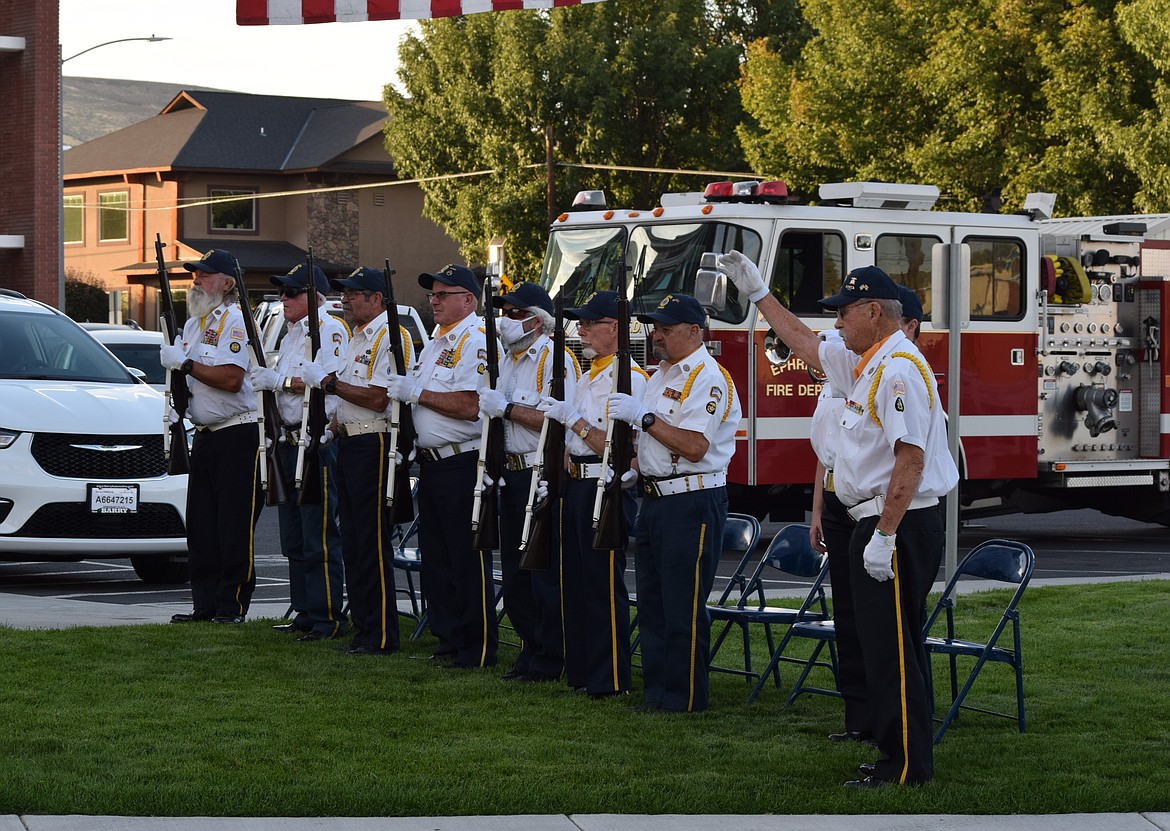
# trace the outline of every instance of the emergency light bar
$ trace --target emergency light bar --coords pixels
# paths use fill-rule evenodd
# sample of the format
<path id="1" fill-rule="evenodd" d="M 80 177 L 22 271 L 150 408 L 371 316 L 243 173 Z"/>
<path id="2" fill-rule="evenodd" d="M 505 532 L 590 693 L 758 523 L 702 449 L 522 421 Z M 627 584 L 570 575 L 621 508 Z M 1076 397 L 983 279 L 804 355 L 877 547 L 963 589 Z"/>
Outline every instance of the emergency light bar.
<path id="1" fill-rule="evenodd" d="M 777 180 L 761 182 L 755 181 L 731 182 L 713 182 L 705 188 L 703 196 L 708 203 L 720 202 L 729 203 L 760 203 L 783 204 L 788 202 L 788 190 L 785 182 Z"/>
<path id="2" fill-rule="evenodd" d="M 602 210 L 607 208 L 604 191 L 600 190 L 584 190 L 577 193 L 572 202 L 570 209 L 571 211 L 592 210 Z"/>
<path id="3" fill-rule="evenodd" d="M 860 208 L 870 208 L 916 210 L 924 211 L 932 209 L 939 196 L 939 189 L 935 186 L 877 182 L 823 183 L 818 190 L 822 201 L 826 202 L 851 205 Z"/>

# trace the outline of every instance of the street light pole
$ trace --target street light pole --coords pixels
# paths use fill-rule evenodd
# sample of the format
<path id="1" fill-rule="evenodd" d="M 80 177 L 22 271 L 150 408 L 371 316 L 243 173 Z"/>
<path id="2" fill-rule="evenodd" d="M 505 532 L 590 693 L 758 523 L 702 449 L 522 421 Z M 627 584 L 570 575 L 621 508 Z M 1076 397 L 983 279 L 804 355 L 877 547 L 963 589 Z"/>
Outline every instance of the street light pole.
<path id="1" fill-rule="evenodd" d="M 65 240 L 64 217 L 64 179 L 63 160 L 64 146 L 63 142 L 64 118 L 63 99 L 64 95 L 63 74 L 63 67 L 65 63 L 87 53 L 103 47 L 115 44 L 134 41 L 153 42 L 169 41 L 173 38 L 152 35 L 148 37 L 140 37 L 122 38 L 103 42 L 87 48 L 68 57 L 60 57 L 61 49 L 59 44 L 59 63 L 58 86 L 59 108 L 58 164 L 59 244 L 58 307 L 65 312 Z"/>

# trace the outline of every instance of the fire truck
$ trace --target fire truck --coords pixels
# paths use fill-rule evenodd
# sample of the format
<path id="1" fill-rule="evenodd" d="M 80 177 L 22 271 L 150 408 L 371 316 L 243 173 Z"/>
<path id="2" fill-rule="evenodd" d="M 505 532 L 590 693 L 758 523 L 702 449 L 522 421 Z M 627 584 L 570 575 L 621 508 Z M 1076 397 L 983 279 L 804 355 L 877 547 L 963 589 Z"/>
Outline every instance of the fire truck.
<path id="1" fill-rule="evenodd" d="M 552 225 L 541 281 L 550 294 L 564 292 L 567 306 L 581 304 L 595 290 L 610 288 L 619 269 L 626 269 L 633 313 L 652 310 L 669 293 L 694 293 L 704 254 L 739 250 L 758 264 L 774 295 L 815 331 L 833 327 L 835 319 L 817 301 L 838 291 L 843 275 L 858 267 L 877 264 L 897 282 L 917 292 L 927 313 L 919 343 L 937 378 L 944 406 L 957 385 L 958 416 L 948 413 L 959 432 L 960 504 L 964 517 L 1087 507 L 1144 521 L 1170 524 L 1170 374 L 1160 362 L 1167 337 L 1162 323 L 1170 309 L 1170 215 L 1051 219 L 1055 196 L 1033 193 L 1017 214 L 935 211 L 939 190 L 929 185 L 864 182 L 823 184 L 816 205 L 794 204 L 783 182 L 720 182 L 699 193 L 665 194 L 654 209 L 611 209 L 600 191 L 585 192 Z M 728 480 L 732 509 L 780 519 L 801 519 L 809 504 L 815 461 L 807 436 L 821 382 L 789 351 L 745 297 L 727 284 L 725 297 L 712 307 L 706 345 L 733 377 L 744 412 Z M 631 323 L 634 359 L 652 371 L 645 330 L 636 320 Z M 950 354 L 959 354 L 957 370 L 948 365 Z M 569 344 L 578 343 L 570 323 Z M 958 333 L 956 352 L 948 341 Z"/>

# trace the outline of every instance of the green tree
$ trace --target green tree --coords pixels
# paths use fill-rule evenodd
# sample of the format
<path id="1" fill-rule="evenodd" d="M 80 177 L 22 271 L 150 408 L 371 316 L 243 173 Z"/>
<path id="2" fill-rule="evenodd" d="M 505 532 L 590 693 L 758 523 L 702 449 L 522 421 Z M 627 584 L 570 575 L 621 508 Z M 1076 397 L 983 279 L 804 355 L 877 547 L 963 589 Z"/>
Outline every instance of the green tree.
<path id="1" fill-rule="evenodd" d="M 481 260 L 492 237 L 506 237 L 510 277 L 535 280 L 541 266 L 547 232 L 545 136 L 551 128 L 556 163 L 555 205 L 563 209 L 580 188 L 605 189 L 614 204 L 645 207 L 654 204 L 663 190 L 700 188 L 707 180 L 673 174 L 602 170 L 587 165 L 680 169 L 741 170 L 745 163 L 733 132 L 743 113 L 736 85 L 742 48 L 739 42 L 718 30 L 716 18 L 701 0 L 667 0 L 652 4 L 608 2 L 541 12 L 513 11 L 423 22 L 419 35 L 406 38 L 400 49 L 400 76 L 405 92 L 387 86 L 386 145 L 402 177 L 419 178 L 492 170 L 487 176 L 442 179 L 423 183 L 424 213 L 444 227 L 469 261 Z"/>
<path id="2" fill-rule="evenodd" d="M 109 297 L 102 279 L 92 272 L 68 269 L 65 276 L 64 311 L 76 322 L 106 322 L 109 318 Z"/>

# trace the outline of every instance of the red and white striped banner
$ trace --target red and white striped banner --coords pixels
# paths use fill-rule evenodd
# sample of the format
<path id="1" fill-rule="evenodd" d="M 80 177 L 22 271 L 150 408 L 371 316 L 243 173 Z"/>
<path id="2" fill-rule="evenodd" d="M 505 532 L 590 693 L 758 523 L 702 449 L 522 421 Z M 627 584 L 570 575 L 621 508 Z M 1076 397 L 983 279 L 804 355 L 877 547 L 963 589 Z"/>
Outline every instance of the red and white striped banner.
<path id="1" fill-rule="evenodd" d="M 273 25 L 405 19 L 427 19 L 485 12 L 524 9 L 545 9 L 594 2 L 599 0 L 237 0 L 237 25 Z"/>

